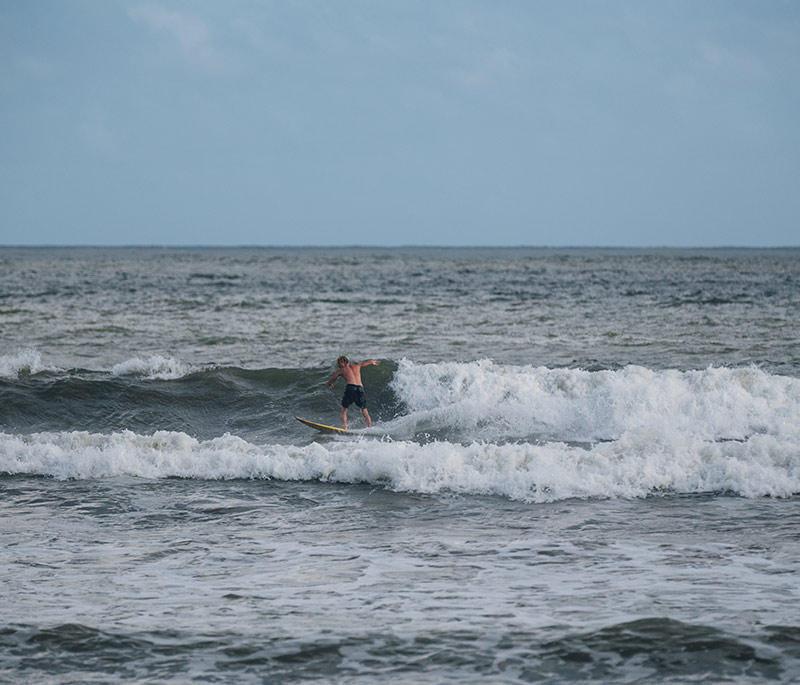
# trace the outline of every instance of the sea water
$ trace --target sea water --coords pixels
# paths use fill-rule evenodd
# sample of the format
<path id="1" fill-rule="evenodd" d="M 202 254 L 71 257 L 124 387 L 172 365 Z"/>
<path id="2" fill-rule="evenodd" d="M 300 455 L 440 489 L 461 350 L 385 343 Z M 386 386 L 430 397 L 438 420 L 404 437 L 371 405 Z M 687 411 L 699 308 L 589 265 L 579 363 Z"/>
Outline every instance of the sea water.
<path id="1" fill-rule="evenodd" d="M 795 682 L 800 669 L 800 250 L 402 249 L 2 249 L 0 260 L 0 681 L 28 683 L 143 682 L 567 682 Z M 343 386 L 326 387 L 339 355 L 382 361 L 362 371 L 374 428 L 351 408 L 352 437 L 317 434 L 293 419 L 297 416 L 336 425 Z"/>

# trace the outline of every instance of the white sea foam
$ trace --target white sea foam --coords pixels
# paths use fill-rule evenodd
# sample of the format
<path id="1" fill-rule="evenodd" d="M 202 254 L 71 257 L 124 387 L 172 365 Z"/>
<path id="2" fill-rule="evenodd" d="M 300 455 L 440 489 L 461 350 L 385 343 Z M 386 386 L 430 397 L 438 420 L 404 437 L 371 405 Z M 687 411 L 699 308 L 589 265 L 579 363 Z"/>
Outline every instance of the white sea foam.
<path id="1" fill-rule="evenodd" d="M 154 355 L 146 359 L 136 357 L 117 364 L 112 367 L 111 373 L 116 376 L 142 376 L 150 379 L 171 380 L 181 378 L 192 371 L 192 367 L 174 358 Z"/>
<path id="2" fill-rule="evenodd" d="M 256 445 L 230 435 L 201 442 L 183 433 L 159 432 L 146 436 L 126 431 L 109 435 L 80 432 L 42 433 L 22 436 L 0 433 L 0 473 L 45 475 L 63 479 L 132 476 L 147 478 L 183 477 L 205 479 L 259 478 L 381 484 L 399 491 L 498 495 L 525 501 L 548 501 L 574 497 L 640 497 L 663 490 L 687 493 L 727 491 L 750 497 L 800 494 L 800 452 L 795 441 L 759 434 L 742 441 L 709 442 L 675 433 L 657 436 L 631 431 L 619 440 L 581 448 L 563 443 L 461 444 L 441 441 L 422 444 L 409 441 L 379 441 L 367 439 L 301 445 Z"/>
<path id="3" fill-rule="evenodd" d="M 45 364 L 42 360 L 41 355 L 37 350 L 28 348 L 19 350 L 15 354 L 9 355 L 0 355 L 0 377 L 9 378 L 18 378 L 20 374 L 28 373 L 33 374 L 49 371 L 60 371 L 57 367 Z"/>
<path id="4" fill-rule="evenodd" d="M 647 436 L 654 441 L 670 441 L 675 437 L 691 441 L 743 440 L 757 433 L 796 441 L 800 435 L 800 379 L 773 375 L 755 368 L 711 368 L 693 371 L 664 370 L 655 371 L 633 365 L 617 371 L 590 372 L 578 369 L 550 369 L 542 367 L 498 365 L 492 362 L 417 364 L 403 359 L 391 384 L 409 411 L 407 416 L 397 420 L 397 430 L 421 430 L 428 426 L 449 426 L 472 439 L 492 441 L 535 437 L 571 441 L 619 440 L 630 434 Z"/>

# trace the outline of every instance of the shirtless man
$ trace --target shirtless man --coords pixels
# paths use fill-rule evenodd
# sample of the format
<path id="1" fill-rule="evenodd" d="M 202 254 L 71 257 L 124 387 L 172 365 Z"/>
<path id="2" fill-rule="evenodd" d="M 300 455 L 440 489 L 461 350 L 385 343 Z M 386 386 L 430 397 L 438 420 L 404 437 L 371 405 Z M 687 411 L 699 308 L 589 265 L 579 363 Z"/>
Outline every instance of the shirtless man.
<path id="1" fill-rule="evenodd" d="M 341 376 L 346 380 L 347 384 L 342 401 L 341 415 L 343 428 L 347 430 L 347 409 L 353 402 L 361 409 L 368 427 L 372 426 L 371 419 L 366 407 L 366 399 L 361 378 L 361 368 L 370 365 L 379 365 L 380 361 L 372 360 L 351 364 L 347 356 L 340 356 L 337 361 L 338 369 L 328 380 L 328 387 L 332 388 L 335 380 Z"/>

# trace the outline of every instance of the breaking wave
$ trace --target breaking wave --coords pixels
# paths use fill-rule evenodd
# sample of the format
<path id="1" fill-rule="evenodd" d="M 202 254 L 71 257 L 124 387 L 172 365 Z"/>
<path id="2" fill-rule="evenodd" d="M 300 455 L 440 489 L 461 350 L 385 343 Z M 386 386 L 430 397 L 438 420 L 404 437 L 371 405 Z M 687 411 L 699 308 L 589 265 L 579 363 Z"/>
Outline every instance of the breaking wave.
<path id="1" fill-rule="evenodd" d="M 800 457 L 795 446 L 761 434 L 744 441 L 720 443 L 654 440 L 641 436 L 585 447 L 556 443 L 461 444 L 439 441 L 424 444 L 408 441 L 361 439 L 311 443 L 306 445 L 256 445 L 230 434 L 204 442 L 179 432 L 159 432 L 149 436 L 126 432 L 106 435 L 82 432 L 32 434 L 27 436 L 0 434 L 0 472 L 80 479 L 125 476 L 158 478 L 318 480 L 341 483 L 370 483 L 405 492 L 497 495 L 524 501 L 538 502 L 577 497 L 588 498 L 641 497 L 664 491 L 680 493 L 727 492 L 749 497 L 772 496 L 785 497 L 800 492 Z"/>
<path id="2" fill-rule="evenodd" d="M 295 369 L 271 370 L 214 369 L 192 372 L 168 358 L 153 358 L 140 364 L 132 359 L 102 378 L 60 380 L 44 391 L 6 380 L 9 416 L 51 411 L 65 396 L 62 384 L 70 384 L 75 415 L 90 406 L 90 397 L 127 397 L 114 412 L 114 423 L 99 423 L 103 411 L 109 413 L 109 402 L 100 402 L 84 425 L 73 419 L 67 430 L 13 429 L 0 433 L 0 473 L 29 474 L 69 479 L 127 476 L 158 478 L 318 480 L 345 483 L 371 483 L 399 491 L 501 496 L 521 501 L 542 502 L 574 497 L 589 498 L 643 497 L 655 493 L 730 493 L 747 497 L 788 497 L 800 492 L 800 380 L 751 368 L 710 368 L 703 370 L 652 370 L 635 366 L 605 371 L 502 365 L 489 361 L 418 364 L 407 360 L 383 365 L 369 387 L 376 427 L 355 437 L 335 438 L 317 435 L 292 419 L 296 407 L 286 402 L 294 396 L 312 418 L 335 422 L 338 396 L 322 386 L 326 370 Z M 24 389 L 26 405 L 17 397 Z M 41 364 L 35 356 L 25 363 Z M 196 423 L 207 429 L 189 430 Z"/>

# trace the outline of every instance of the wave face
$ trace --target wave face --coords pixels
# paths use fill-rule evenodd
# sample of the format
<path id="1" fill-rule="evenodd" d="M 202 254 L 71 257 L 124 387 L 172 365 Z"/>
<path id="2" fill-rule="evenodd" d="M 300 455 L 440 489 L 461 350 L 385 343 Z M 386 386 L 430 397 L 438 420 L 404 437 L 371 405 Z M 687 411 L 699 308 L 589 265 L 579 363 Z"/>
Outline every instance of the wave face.
<path id="1" fill-rule="evenodd" d="M 292 419 L 297 414 L 336 423 L 341 386 L 331 392 L 324 385 L 328 369 L 285 369 L 193 368 L 165 358 L 129 361 L 108 371 L 39 370 L 0 379 L 0 398 L 7 409 L 6 429 L 0 436 L 0 472 L 69 479 L 127 476 L 158 478 L 319 480 L 334 482 L 379 484 L 398 491 L 500 496 L 534 502 L 573 498 L 643 497 L 657 492 L 728 492 L 748 497 L 789 496 L 800 491 L 800 380 L 751 368 L 711 368 L 696 371 L 652 370 L 637 366 L 597 371 L 506 365 L 488 361 L 421 364 L 405 360 L 364 371 L 375 427 L 351 438 L 319 437 Z M 358 428 L 360 417 L 351 412 L 351 426 Z"/>
<path id="2" fill-rule="evenodd" d="M 325 384 L 332 370 L 327 368 L 307 369 L 245 369 L 237 367 L 193 366 L 171 357 L 155 355 L 146 359 L 132 358 L 107 370 L 61 369 L 46 365 L 37 353 L 28 351 L 0 360 L 11 373 L 0 377 L 0 402 L 4 408 L 4 419 L 0 429 L 17 433 L 79 431 L 106 433 L 128 431 L 145 434 L 161 431 L 183 432 L 204 439 L 230 433 L 256 442 L 292 440 L 308 434 L 294 422 L 294 414 L 319 417 L 327 416 L 329 421 L 338 421 L 342 384 L 332 391 Z M 397 413 L 397 403 L 389 386 L 396 365 L 388 362 L 383 366 L 369 371 L 369 400 L 381 416 Z"/>

